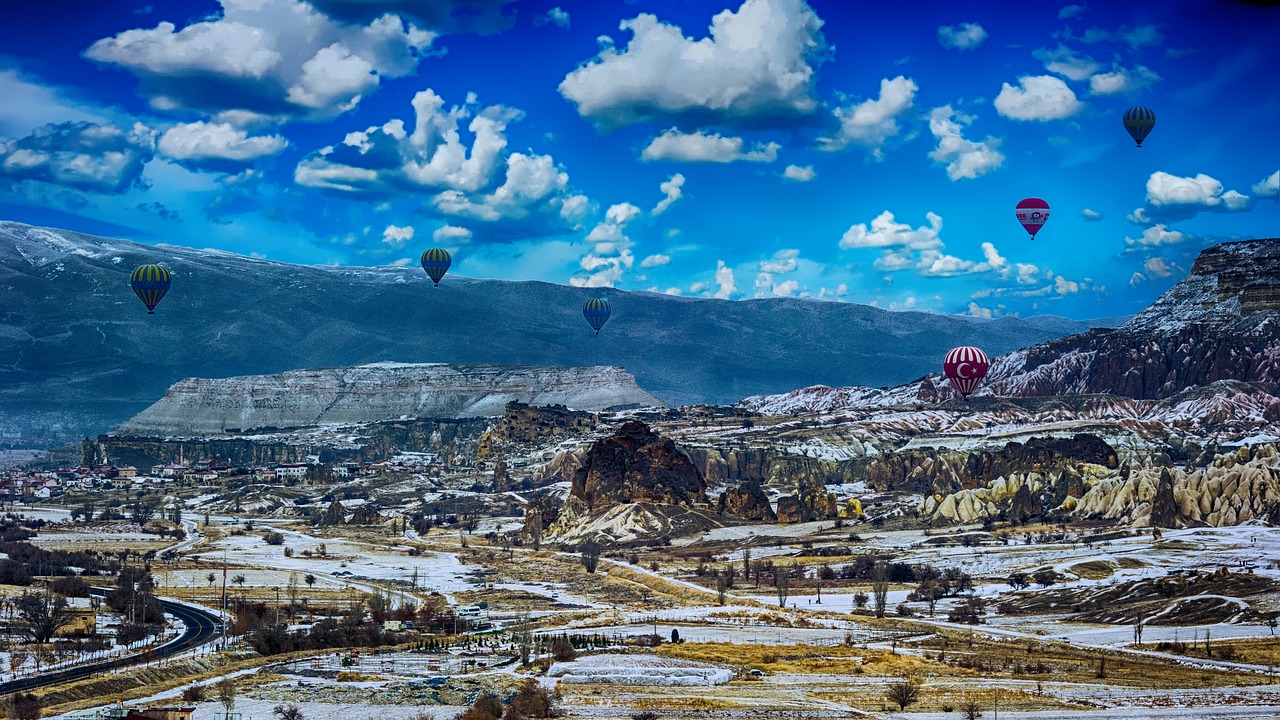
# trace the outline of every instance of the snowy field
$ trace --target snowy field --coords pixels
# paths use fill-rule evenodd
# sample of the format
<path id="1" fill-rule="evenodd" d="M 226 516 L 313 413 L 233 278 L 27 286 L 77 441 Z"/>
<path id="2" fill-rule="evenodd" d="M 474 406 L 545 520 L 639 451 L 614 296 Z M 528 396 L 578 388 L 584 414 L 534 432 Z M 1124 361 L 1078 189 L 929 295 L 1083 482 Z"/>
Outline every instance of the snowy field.
<path id="1" fill-rule="evenodd" d="M 703 663 L 648 655 L 628 654 L 602 654 L 589 656 L 570 662 L 559 662 L 552 665 L 548 672 L 549 677 L 555 677 L 566 683 L 598 683 L 620 685 L 654 685 L 709 686 L 723 684 L 732 680 L 734 676 L 732 669 Z"/>

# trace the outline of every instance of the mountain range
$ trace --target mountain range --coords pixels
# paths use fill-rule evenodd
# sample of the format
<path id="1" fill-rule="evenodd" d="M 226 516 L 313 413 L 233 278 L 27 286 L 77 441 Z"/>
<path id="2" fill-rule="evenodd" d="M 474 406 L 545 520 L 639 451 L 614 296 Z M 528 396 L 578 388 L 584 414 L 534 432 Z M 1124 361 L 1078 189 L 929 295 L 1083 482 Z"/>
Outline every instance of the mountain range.
<path id="1" fill-rule="evenodd" d="M 643 388 L 669 404 L 733 403 L 748 395 L 776 393 L 811 385 L 889 385 L 909 381 L 935 369 L 946 350 L 958 344 L 976 344 L 995 355 L 1088 330 L 1090 323 L 1049 316 L 985 319 L 917 312 L 892 312 L 863 305 L 790 298 L 732 301 L 449 276 L 435 289 L 419 268 L 298 266 L 212 250 L 145 244 L 0 221 L 0 445 L 38 448 L 111 429 L 160 398 L 172 384 L 190 377 L 217 378 L 386 361 L 624 367 Z M 129 290 L 129 273 L 136 265 L 161 262 L 173 274 L 173 287 L 151 317 Z M 607 298 L 614 316 L 598 337 L 580 316 L 583 303 L 594 296 Z"/>

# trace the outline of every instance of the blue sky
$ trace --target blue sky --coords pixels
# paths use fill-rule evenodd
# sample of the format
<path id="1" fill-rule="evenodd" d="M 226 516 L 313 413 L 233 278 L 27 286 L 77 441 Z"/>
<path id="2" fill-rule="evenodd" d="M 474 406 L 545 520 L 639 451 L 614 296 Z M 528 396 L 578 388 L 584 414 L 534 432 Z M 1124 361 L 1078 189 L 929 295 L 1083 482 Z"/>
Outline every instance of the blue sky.
<path id="1" fill-rule="evenodd" d="M 1006 3 L 855 3 L 844 0 L 648 0 L 631 2 L 488 0 L 187 0 L 108 2 L 72 1 L 0 9 L 0 218 L 157 243 L 217 248 L 290 262 L 377 265 L 413 263 L 427 246 L 448 248 L 457 274 L 734 298 L 790 295 L 985 316 L 1049 313 L 1081 318 L 1134 313 L 1183 275 L 1200 248 L 1223 240 L 1275 236 L 1280 216 L 1280 88 L 1273 71 L 1280 63 L 1280 9 L 1241 2 L 1022 3 L 1014 13 Z M 1014 204 L 1031 195 L 1049 201 L 1052 217 L 1033 243 L 1015 219 Z M 1140 150 L 1123 130 L 1121 114 L 1137 103 L 1155 109 L 1158 125 Z"/>

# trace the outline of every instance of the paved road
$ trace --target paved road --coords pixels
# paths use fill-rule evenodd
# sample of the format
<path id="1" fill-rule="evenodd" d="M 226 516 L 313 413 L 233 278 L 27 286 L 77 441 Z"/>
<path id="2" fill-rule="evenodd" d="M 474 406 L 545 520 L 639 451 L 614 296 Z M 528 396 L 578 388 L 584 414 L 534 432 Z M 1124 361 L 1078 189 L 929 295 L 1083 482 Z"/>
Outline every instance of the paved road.
<path id="1" fill-rule="evenodd" d="M 222 623 L 218 616 L 210 612 L 159 597 L 165 613 L 182 621 L 187 626 L 184 633 L 152 650 L 151 659 L 160 659 L 183 653 L 208 641 L 222 632 Z M 143 652 L 132 655 L 121 657 L 99 663 L 80 666 L 0 683 L 0 696 L 20 691 L 28 691 L 78 681 L 100 673 L 137 664 L 143 662 Z M 93 594 L 102 595 L 105 591 L 94 588 Z"/>

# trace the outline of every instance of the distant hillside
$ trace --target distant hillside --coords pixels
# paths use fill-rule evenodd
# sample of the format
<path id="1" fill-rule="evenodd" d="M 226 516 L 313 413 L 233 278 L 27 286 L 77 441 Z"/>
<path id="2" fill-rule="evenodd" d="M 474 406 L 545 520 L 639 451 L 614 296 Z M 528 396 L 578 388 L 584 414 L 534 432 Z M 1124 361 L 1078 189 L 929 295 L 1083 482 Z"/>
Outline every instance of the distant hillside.
<path id="1" fill-rule="evenodd" d="M 1189 389 L 1224 381 L 1280 383 L 1280 239 L 1261 239 L 1221 244 L 1202 251 L 1188 275 L 1140 313 L 1113 329 L 1098 328 L 994 357 L 989 374 L 974 396 L 1037 397 L 1088 394 L 1107 394 L 1136 399 L 1164 399 Z M 811 387 L 784 394 L 744 399 L 742 406 L 764 412 L 829 411 L 843 407 L 873 407 L 938 401 L 958 397 L 942 377 L 935 373 L 916 382 L 884 390 L 865 387 Z"/>
<path id="2" fill-rule="evenodd" d="M 218 251 L 153 246 L 0 221 L 0 445 L 32 447 L 108 430 L 160 398 L 171 384 L 188 377 L 214 378 L 386 361 L 625 367 L 645 389 L 669 403 L 733 403 L 748 395 L 780 392 L 809 385 L 891 385 L 934 371 L 944 351 L 957 344 L 978 344 L 994 355 L 1086 330 L 1087 324 L 1055 317 L 982 319 L 917 312 L 890 312 L 862 305 L 783 298 L 731 302 L 549 284 L 449 277 L 435 290 L 419 268 L 310 267 L 271 262 Z M 128 272 L 143 262 L 162 262 L 173 274 L 173 289 L 150 317 L 128 288 Z M 584 300 L 602 295 L 612 302 L 614 317 L 597 338 L 579 314 Z"/>

